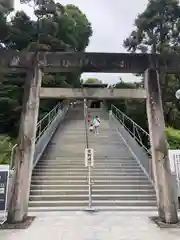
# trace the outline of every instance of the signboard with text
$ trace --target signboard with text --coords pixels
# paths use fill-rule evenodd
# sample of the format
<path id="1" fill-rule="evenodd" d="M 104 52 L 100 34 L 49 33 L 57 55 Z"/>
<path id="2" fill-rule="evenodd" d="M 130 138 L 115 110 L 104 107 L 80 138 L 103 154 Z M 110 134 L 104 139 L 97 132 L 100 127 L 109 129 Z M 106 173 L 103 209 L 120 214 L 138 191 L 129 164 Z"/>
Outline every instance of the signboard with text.
<path id="1" fill-rule="evenodd" d="M 9 165 L 0 165 L 0 223 L 2 223 L 6 220 L 7 206 L 7 196 L 8 188 L 9 172 Z"/>
<path id="2" fill-rule="evenodd" d="M 171 172 L 173 174 L 176 176 L 176 181 L 178 189 L 178 195 L 180 198 L 180 150 L 176 149 L 177 150 L 169 150 L 168 152 L 170 164 Z"/>
<path id="3" fill-rule="evenodd" d="M 85 165 L 86 167 L 90 166 L 93 167 L 94 165 L 94 149 L 90 148 L 86 148 L 85 151 Z"/>

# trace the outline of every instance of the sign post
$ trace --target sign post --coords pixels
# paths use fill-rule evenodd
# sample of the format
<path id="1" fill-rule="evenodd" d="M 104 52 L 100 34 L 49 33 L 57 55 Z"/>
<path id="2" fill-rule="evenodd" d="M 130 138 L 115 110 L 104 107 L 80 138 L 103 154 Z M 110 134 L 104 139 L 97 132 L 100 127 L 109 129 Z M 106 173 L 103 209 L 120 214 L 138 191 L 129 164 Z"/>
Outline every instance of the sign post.
<path id="1" fill-rule="evenodd" d="M 90 148 L 86 148 L 85 151 L 85 167 L 88 167 L 88 188 L 89 192 L 88 190 L 89 195 L 88 193 L 89 199 L 89 203 L 88 205 L 90 211 L 92 207 L 92 189 L 91 174 L 91 167 L 95 166 L 94 165 L 94 149 Z"/>
<path id="2" fill-rule="evenodd" d="M 90 166 L 93 167 L 94 165 L 94 149 L 90 148 L 86 148 L 85 151 L 85 165 L 86 167 Z"/>
<path id="3" fill-rule="evenodd" d="M 9 165 L 0 165 L 0 224 L 3 224 L 7 219 L 7 199 L 8 191 L 9 175 Z"/>

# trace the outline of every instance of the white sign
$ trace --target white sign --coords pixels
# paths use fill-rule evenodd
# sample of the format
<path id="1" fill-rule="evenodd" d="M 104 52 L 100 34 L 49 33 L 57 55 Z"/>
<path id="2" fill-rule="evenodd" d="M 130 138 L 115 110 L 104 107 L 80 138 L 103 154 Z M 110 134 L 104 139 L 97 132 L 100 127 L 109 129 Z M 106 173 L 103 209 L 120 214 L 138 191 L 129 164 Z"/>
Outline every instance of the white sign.
<path id="1" fill-rule="evenodd" d="M 169 156 L 170 166 L 172 174 L 176 175 L 176 181 L 178 186 L 178 190 L 179 194 L 177 195 L 180 195 L 180 150 L 169 150 L 168 152 Z"/>
<path id="2" fill-rule="evenodd" d="M 94 149 L 90 148 L 86 148 L 85 151 L 85 165 L 86 167 L 90 166 L 93 167 L 94 165 Z"/>
<path id="3" fill-rule="evenodd" d="M 9 165 L 0 165 L 0 224 L 3 224 L 7 219 L 7 197 L 8 191 L 9 175 Z"/>

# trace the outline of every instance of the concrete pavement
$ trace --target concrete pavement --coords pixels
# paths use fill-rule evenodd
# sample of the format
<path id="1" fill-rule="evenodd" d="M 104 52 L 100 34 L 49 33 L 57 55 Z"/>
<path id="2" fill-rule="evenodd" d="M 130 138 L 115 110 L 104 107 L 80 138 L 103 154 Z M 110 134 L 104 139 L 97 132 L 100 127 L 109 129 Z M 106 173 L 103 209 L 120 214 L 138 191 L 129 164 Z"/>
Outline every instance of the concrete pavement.
<path id="1" fill-rule="evenodd" d="M 180 240 L 180 229 L 160 229 L 154 224 L 149 220 L 149 216 L 156 215 L 156 213 L 150 212 L 133 213 L 119 212 L 98 212 L 91 214 L 84 212 L 57 212 L 53 213 L 39 213 L 36 219 L 28 229 L 22 230 L 0 230 L 0 240 L 37 240 L 41 239 L 46 240 L 52 239 L 63 240 L 128 240 L 152 240 L 156 239 L 161 240 Z"/>

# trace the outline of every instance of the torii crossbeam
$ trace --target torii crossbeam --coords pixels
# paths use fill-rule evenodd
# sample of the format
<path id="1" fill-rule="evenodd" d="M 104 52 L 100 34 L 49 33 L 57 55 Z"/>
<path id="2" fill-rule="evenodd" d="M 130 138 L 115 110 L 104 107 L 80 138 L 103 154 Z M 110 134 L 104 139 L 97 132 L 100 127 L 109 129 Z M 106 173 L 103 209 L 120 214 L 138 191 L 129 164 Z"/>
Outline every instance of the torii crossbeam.
<path id="1" fill-rule="evenodd" d="M 180 66 L 180 55 L 176 54 L 167 54 L 164 56 L 158 54 L 136 53 L 105 53 L 83 52 L 39 52 L 37 58 L 40 67 L 43 72 L 71 72 L 79 69 L 83 72 L 90 72 L 127 73 L 143 73 L 147 68 L 160 69 L 169 73 L 179 72 Z M 20 68 L 25 71 L 31 63 L 32 57 L 36 54 L 32 52 L 23 52 L 0 50 L 0 67 L 5 69 L 12 68 Z"/>

